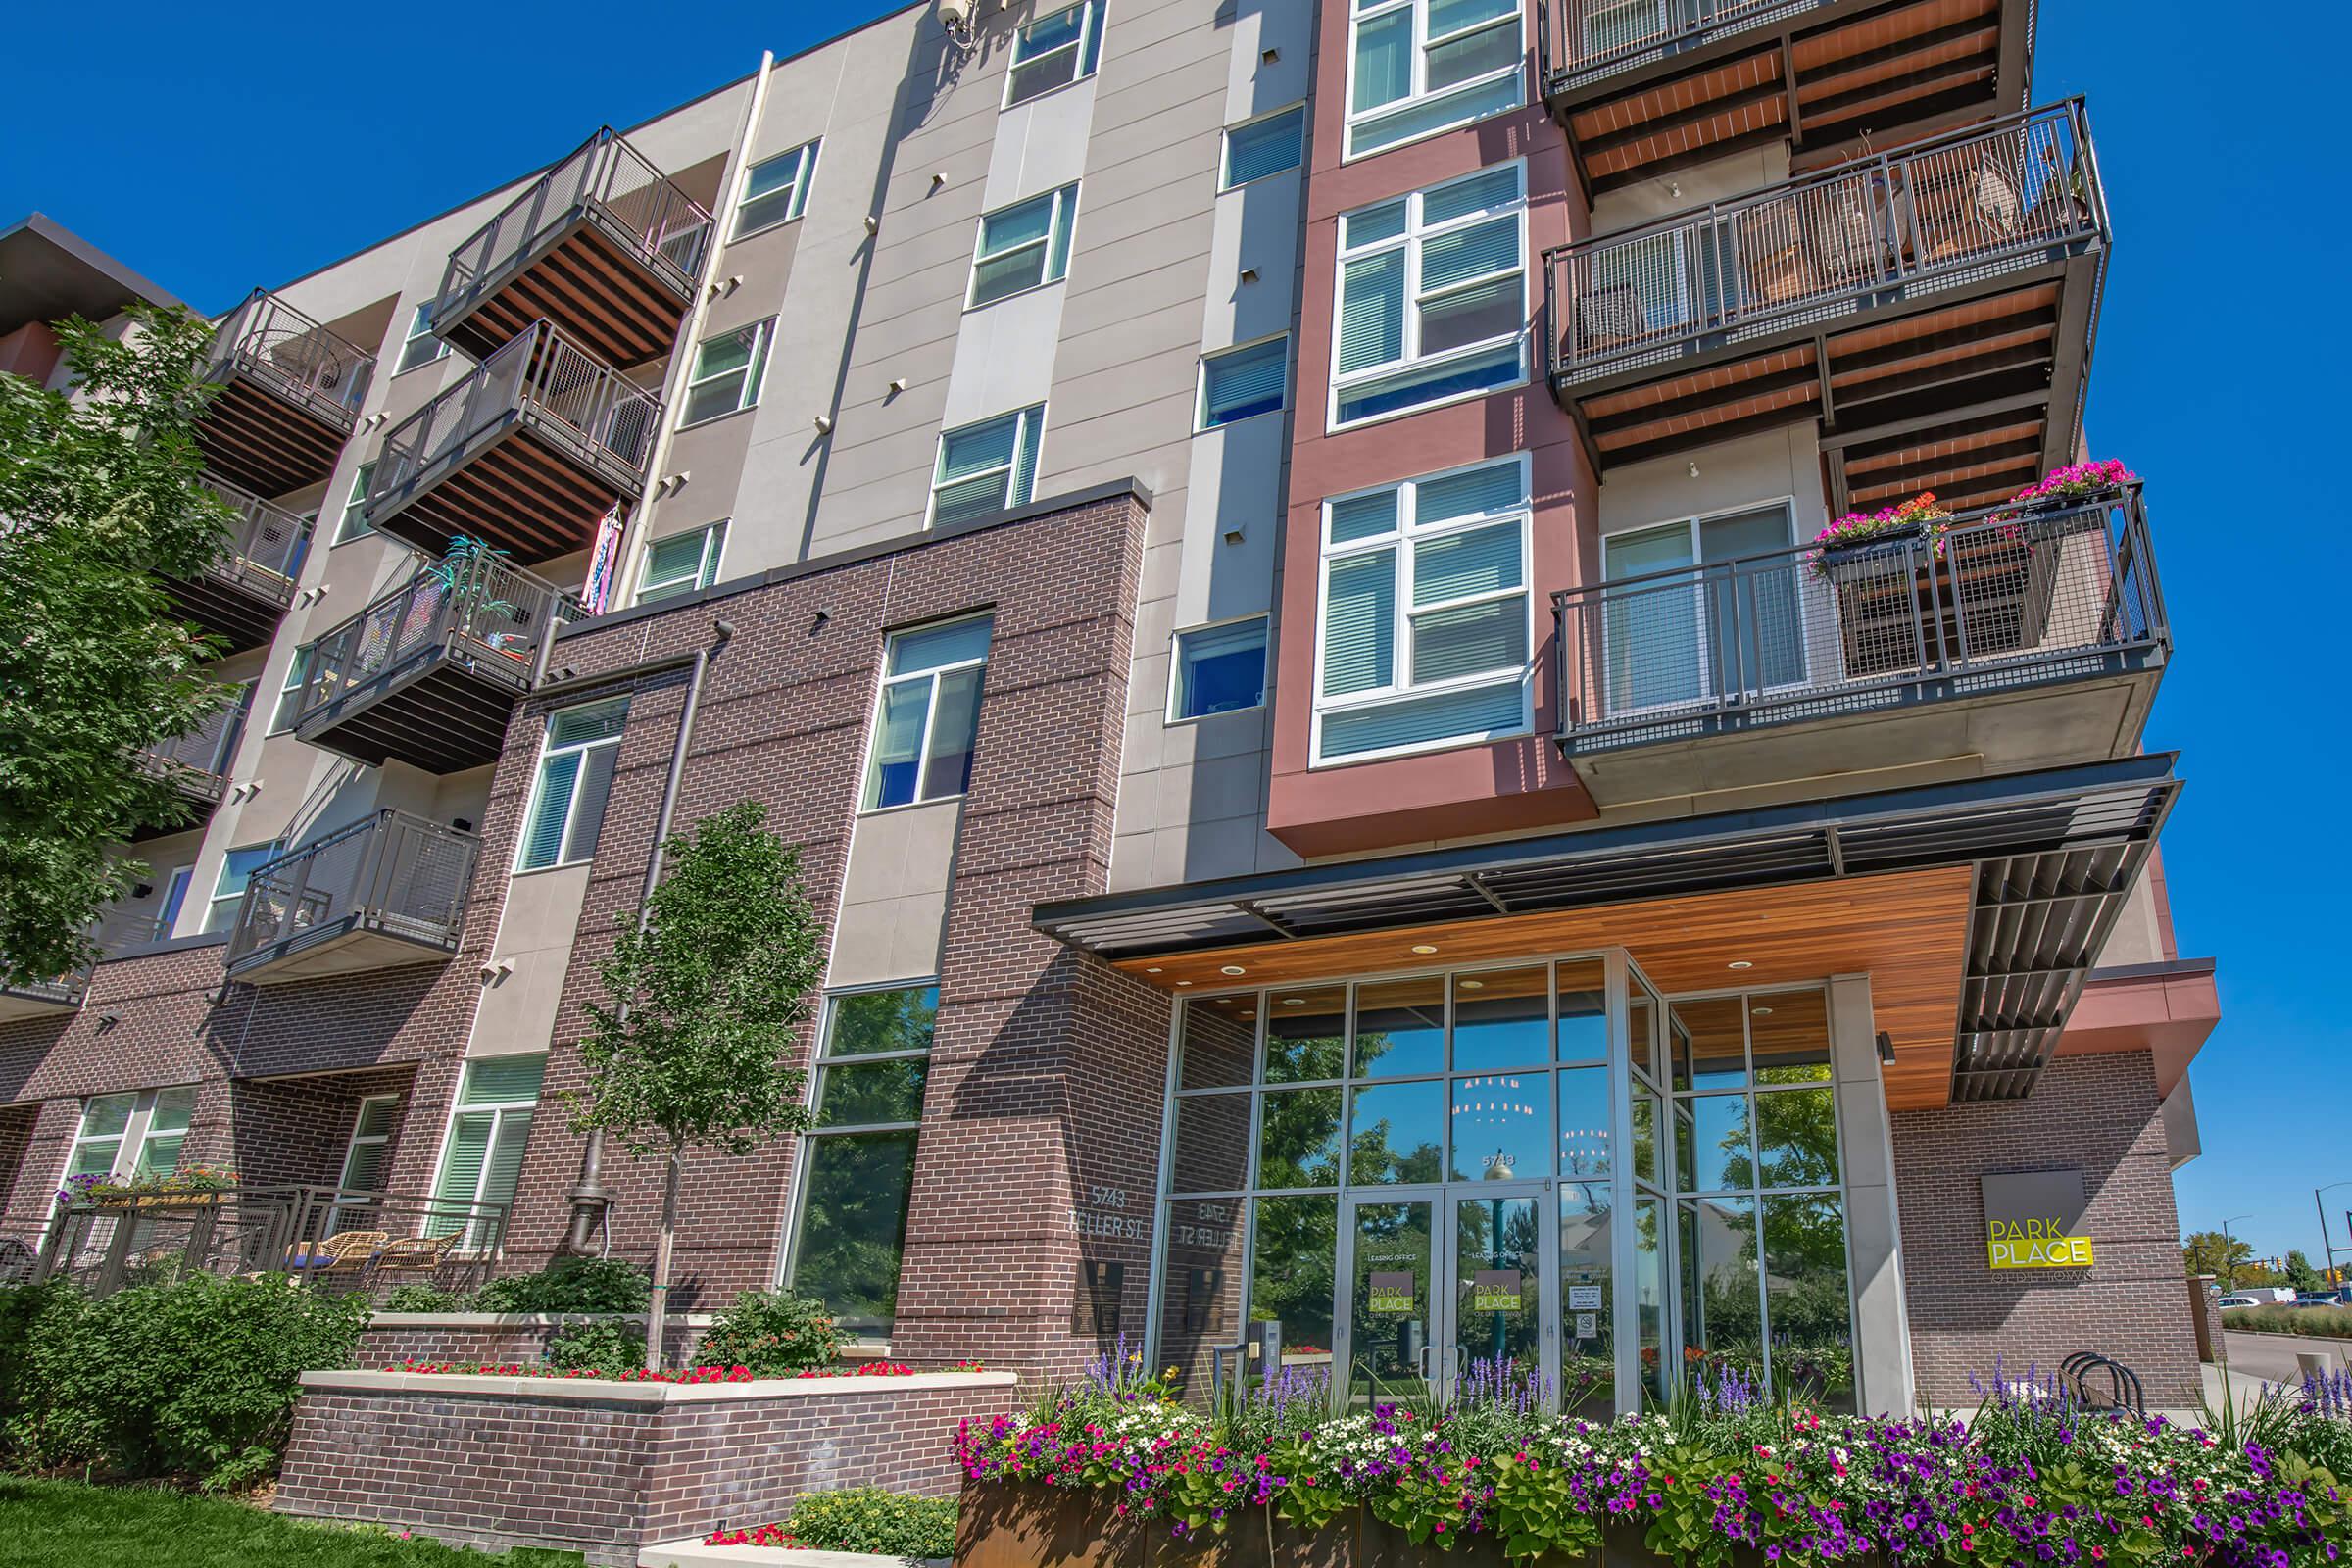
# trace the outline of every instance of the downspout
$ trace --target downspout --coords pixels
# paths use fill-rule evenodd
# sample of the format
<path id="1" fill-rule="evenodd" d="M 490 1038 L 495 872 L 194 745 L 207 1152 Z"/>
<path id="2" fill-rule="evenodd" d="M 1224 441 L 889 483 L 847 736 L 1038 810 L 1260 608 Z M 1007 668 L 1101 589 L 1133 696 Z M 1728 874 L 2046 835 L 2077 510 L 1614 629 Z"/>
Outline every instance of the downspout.
<path id="1" fill-rule="evenodd" d="M 686 759 L 709 664 L 712 655 L 732 637 L 735 627 L 723 617 L 713 622 L 714 643 L 695 651 L 674 747 L 658 812 L 637 921 L 641 934 L 650 924 L 650 901 L 661 880 L 665 843 L 670 835 Z M 606 1219 L 611 1199 L 600 1183 L 604 1128 L 589 1128 L 576 1185 L 568 1195 L 573 1212 L 564 1250 L 577 1256 L 591 1256 L 599 1250 L 592 1240 Z M 617 1020 L 624 1025 L 630 1012 L 630 999 L 623 998 L 616 1008 Z"/>

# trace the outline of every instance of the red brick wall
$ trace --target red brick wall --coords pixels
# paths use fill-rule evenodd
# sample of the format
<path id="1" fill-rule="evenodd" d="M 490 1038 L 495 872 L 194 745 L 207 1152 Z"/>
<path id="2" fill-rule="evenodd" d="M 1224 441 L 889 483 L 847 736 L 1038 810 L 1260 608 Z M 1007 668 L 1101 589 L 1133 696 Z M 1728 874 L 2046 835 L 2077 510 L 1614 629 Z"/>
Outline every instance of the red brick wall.
<path id="1" fill-rule="evenodd" d="M 230 1095 L 230 1141 L 227 1161 L 247 1183 L 261 1185 L 338 1185 L 362 1099 L 374 1095 L 405 1094 L 414 1075 L 413 1065 L 327 1076 L 235 1082 Z M 390 1152 L 397 1159 L 402 1129 L 397 1110 Z"/>
<path id="2" fill-rule="evenodd" d="M 2067 1355 L 2086 1348 L 2114 1357 L 2139 1374 L 2151 1403 L 2194 1407 L 2200 1387 L 2169 1161 L 2150 1055 L 2141 1053 L 2055 1058 L 2029 1099 L 1891 1115 L 1905 1286 L 1918 1393 L 1937 1404 L 1971 1404 L 1970 1374 L 1990 1381 L 1996 1358 L 2012 1376 L 2033 1365 L 2047 1374 Z M 2092 1238 L 2095 1261 L 2089 1269 L 1993 1271 L 1987 1266 L 1982 1175 L 2080 1165 L 2089 1203 L 2081 1228 Z"/>

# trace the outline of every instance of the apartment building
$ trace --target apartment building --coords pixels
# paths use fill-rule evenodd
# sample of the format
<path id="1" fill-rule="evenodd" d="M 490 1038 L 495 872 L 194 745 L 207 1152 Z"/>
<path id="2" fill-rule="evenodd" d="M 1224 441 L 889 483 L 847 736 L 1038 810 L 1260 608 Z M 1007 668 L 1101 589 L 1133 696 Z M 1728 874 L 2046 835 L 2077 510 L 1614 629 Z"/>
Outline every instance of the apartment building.
<path id="1" fill-rule="evenodd" d="M 1541 1369 L 1575 1410 L 1632 1409 L 1708 1355 L 1870 1410 L 1966 1398 L 1970 1372 L 2095 1349 L 2179 1400 L 2197 1383 L 2170 1172 L 2197 1151 L 2186 1066 L 2219 1018 L 2212 963 L 2176 953 L 2156 841 L 2180 780 L 2139 738 L 2173 643 L 2136 479 L 2011 498 L 2077 458 L 2111 228 L 2083 103 L 2035 101 L 2027 0 L 1261 0 L 985 5 L 967 33 L 917 5 L 786 60 L 249 301 L 220 320 L 206 461 L 247 523 L 211 580 L 174 586 L 244 700 L 172 758 L 204 815 L 129 846 L 154 868 L 91 972 L 0 999 L 0 1194 L 29 1246 L 65 1175 L 230 1163 L 247 1183 L 324 1186 L 509 1269 L 571 1249 L 649 1251 L 654 1173 L 572 1131 L 564 1102 L 601 957 L 642 895 L 659 824 L 756 798 L 798 847 L 832 948 L 808 1063 L 814 1133 L 689 1164 L 679 1272 L 693 1302 L 789 1283 L 914 1359 L 1069 1370 L 1122 1334 L 1193 1378 L 1326 1364 L 1359 1388 L 1445 1387 L 1480 1358 Z M 53 234 L 64 294 L 0 277 L 0 355 L 36 366 L 45 311 L 160 291 Z M 1928 527 L 1816 547 L 1825 523 L 1933 494 Z"/>

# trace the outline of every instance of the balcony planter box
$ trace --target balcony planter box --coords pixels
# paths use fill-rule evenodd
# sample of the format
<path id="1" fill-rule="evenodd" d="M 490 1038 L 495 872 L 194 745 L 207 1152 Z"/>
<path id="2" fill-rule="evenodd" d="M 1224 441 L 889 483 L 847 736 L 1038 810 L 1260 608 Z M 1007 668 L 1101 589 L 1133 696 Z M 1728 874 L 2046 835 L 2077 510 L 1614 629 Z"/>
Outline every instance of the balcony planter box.
<path id="1" fill-rule="evenodd" d="M 177 1193 L 116 1193 L 94 1192 L 89 1200 L 99 1207 L 129 1209 L 174 1209 L 208 1207 L 218 1207 L 223 1200 L 221 1192 L 197 1190 Z"/>

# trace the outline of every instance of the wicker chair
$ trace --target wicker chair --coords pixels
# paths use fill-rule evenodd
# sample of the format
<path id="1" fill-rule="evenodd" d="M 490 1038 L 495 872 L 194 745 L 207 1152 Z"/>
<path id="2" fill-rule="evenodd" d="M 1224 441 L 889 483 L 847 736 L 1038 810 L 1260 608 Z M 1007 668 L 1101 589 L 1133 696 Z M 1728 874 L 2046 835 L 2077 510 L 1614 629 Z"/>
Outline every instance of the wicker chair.
<path id="1" fill-rule="evenodd" d="M 288 1271 L 307 1276 L 313 1274 L 346 1274 L 364 1272 L 380 1250 L 391 1241 L 390 1233 L 382 1231 L 342 1231 L 325 1236 L 308 1250 L 289 1257 Z"/>
<path id="2" fill-rule="evenodd" d="M 431 1274 L 437 1271 L 450 1252 L 456 1249 L 466 1233 L 460 1228 L 439 1236 L 421 1237 L 405 1237 L 390 1241 L 373 1258 L 376 1274 Z"/>

